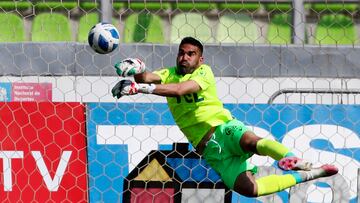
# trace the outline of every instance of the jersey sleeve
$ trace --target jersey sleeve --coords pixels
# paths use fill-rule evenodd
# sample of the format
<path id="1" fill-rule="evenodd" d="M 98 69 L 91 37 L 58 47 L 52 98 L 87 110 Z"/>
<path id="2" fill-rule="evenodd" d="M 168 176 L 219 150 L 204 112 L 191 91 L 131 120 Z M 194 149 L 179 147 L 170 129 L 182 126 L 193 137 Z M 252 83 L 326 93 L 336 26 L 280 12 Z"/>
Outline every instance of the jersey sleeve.
<path id="1" fill-rule="evenodd" d="M 170 70 L 167 68 L 163 69 L 157 70 L 152 72 L 157 75 L 161 78 L 161 84 L 164 84 L 166 80 L 170 74 Z"/>
<path id="2" fill-rule="evenodd" d="M 201 88 L 203 90 L 207 89 L 212 83 L 215 83 L 215 81 L 213 73 L 210 67 L 206 65 L 201 65 L 198 69 L 197 68 L 189 79 L 190 80 L 192 80 L 198 83 L 198 84 Z"/>

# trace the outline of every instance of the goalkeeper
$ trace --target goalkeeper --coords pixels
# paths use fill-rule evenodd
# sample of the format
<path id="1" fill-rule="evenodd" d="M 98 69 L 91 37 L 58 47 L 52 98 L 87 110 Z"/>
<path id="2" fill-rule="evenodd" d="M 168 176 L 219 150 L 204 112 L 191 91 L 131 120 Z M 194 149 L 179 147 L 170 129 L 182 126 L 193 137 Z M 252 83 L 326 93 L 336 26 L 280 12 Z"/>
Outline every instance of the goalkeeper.
<path id="1" fill-rule="evenodd" d="M 336 174 L 338 170 L 335 166 L 326 164 L 316 168 L 310 163 L 297 157 L 279 142 L 261 138 L 256 135 L 241 122 L 233 118 L 229 111 L 223 107 L 222 103 L 217 96 L 215 77 L 210 67 L 204 64 L 203 51 L 203 45 L 197 40 L 191 37 L 184 37 L 180 43 L 176 62 L 176 66 L 162 69 L 151 73 L 145 71 L 145 65 L 141 60 L 128 58 L 115 65 L 116 71 L 120 76 L 129 76 L 133 75 L 136 82 L 129 80 L 122 80 L 115 85 L 112 90 L 113 96 L 119 98 L 125 95 L 133 95 L 139 93 L 154 94 L 166 97 L 169 108 L 176 123 L 187 138 L 195 148 L 197 152 L 203 156 L 207 162 L 221 177 L 226 186 L 243 195 L 250 197 L 255 197 L 275 193 L 299 183 Z M 257 167 L 249 163 L 248 159 L 254 154 L 269 156 L 278 161 L 279 168 L 293 171 L 283 175 L 271 175 L 255 179 L 254 175 L 257 171 Z"/>

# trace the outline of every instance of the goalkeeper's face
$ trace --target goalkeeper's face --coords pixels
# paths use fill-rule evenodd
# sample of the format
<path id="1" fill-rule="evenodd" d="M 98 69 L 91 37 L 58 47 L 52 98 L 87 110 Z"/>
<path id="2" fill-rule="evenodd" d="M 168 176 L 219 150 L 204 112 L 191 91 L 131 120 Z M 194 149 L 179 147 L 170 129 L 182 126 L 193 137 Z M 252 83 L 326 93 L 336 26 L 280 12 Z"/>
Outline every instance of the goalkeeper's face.
<path id="1" fill-rule="evenodd" d="M 198 47 L 191 44 L 184 44 L 179 47 L 179 49 L 177 57 L 177 69 L 180 75 L 190 74 L 196 69 L 203 63 L 203 59 L 202 54 L 199 48 Z"/>

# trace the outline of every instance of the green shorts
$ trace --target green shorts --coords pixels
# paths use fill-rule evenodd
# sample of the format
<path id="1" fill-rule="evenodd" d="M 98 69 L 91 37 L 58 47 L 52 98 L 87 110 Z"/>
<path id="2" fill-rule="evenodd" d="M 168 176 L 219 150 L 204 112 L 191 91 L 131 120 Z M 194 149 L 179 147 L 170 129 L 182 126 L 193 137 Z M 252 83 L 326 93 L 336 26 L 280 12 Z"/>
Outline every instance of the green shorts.
<path id="1" fill-rule="evenodd" d="M 248 130 L 244 124 L 238 120 L 234 119 L 217 127 L 214 133 L 209 141 L 208 141 L 203 153 L 203 156 L 207 162 L 221 177 L 223 181 L 228 188 L 232 189 L 234 188 L 234 184 L 238 175 L 246 171 L 251 171 L 254 175 L 257 171 L 257 167 L 249 163 L 248 159 L 254 154 L 251 152 L 245 152 L 240 146 L 240 140 L 243 134 Z"/>

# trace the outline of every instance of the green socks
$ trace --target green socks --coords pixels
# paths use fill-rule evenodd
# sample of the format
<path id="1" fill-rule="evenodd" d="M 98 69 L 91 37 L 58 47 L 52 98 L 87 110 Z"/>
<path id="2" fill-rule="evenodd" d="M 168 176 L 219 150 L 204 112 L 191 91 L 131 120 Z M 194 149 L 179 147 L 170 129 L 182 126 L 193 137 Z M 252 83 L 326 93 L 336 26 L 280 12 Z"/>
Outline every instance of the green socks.
<path id="1" fill-rule="evenodd" d="M 261 155 L 266 155 L 276 160 L 280 160 L 282 158 L 289 156 L 294 156 L 294 154 L 287 148 L 282 144 L 276 141 L 271 140 L 267 139 L 262 139 L 258 141 L 256 146 L 257 152 Z"/>
<path id="2" fill-rule="evenodd" d="M 256 181 L 257 184 L 258 196 L 266 195 L 278 192 L 288 188 L 296 184 L 299 178 L 291 174 L 284 175 L 271 175 L 259 178 Z M 287 156 L 294 156 L 294 154 L 290 152 L 291 151 L 279 142 L 267 139 L 262 139 L 257 142 L 256 151 L 261 155 L 266 155 L 271 157 L 276 160 L 279 160 Z"/>
<path id="3" fill-rule="evenodd" d="M 280 175 L 271 175 L 259 178 L 255 180 L 257 184 L 257 192 L 258 196 L 261 196 L 275 193 L 296 185 L 296 184 L 308 181 L 322 177 L 333 175 L 337 173 L 337 169 L 335 168 L 331 170 L 330 169 L 326 170 L 326 169 L 319 167 L 321 168 L 315 168 L 309 171 L 301 171 L 295 172 L 295 171 L 290 174 Z"/>
<path id="4" fill-rule="evenodd" d="M 288 174 L 284 175 L 271 175 L 259 178 L 256 180 L 257 186 L 257 192 L 258 196 L 261 196 L 275 193 L 283 190 L 295 185 L 297 182 L 295 177 L 291 174 Z"/>

